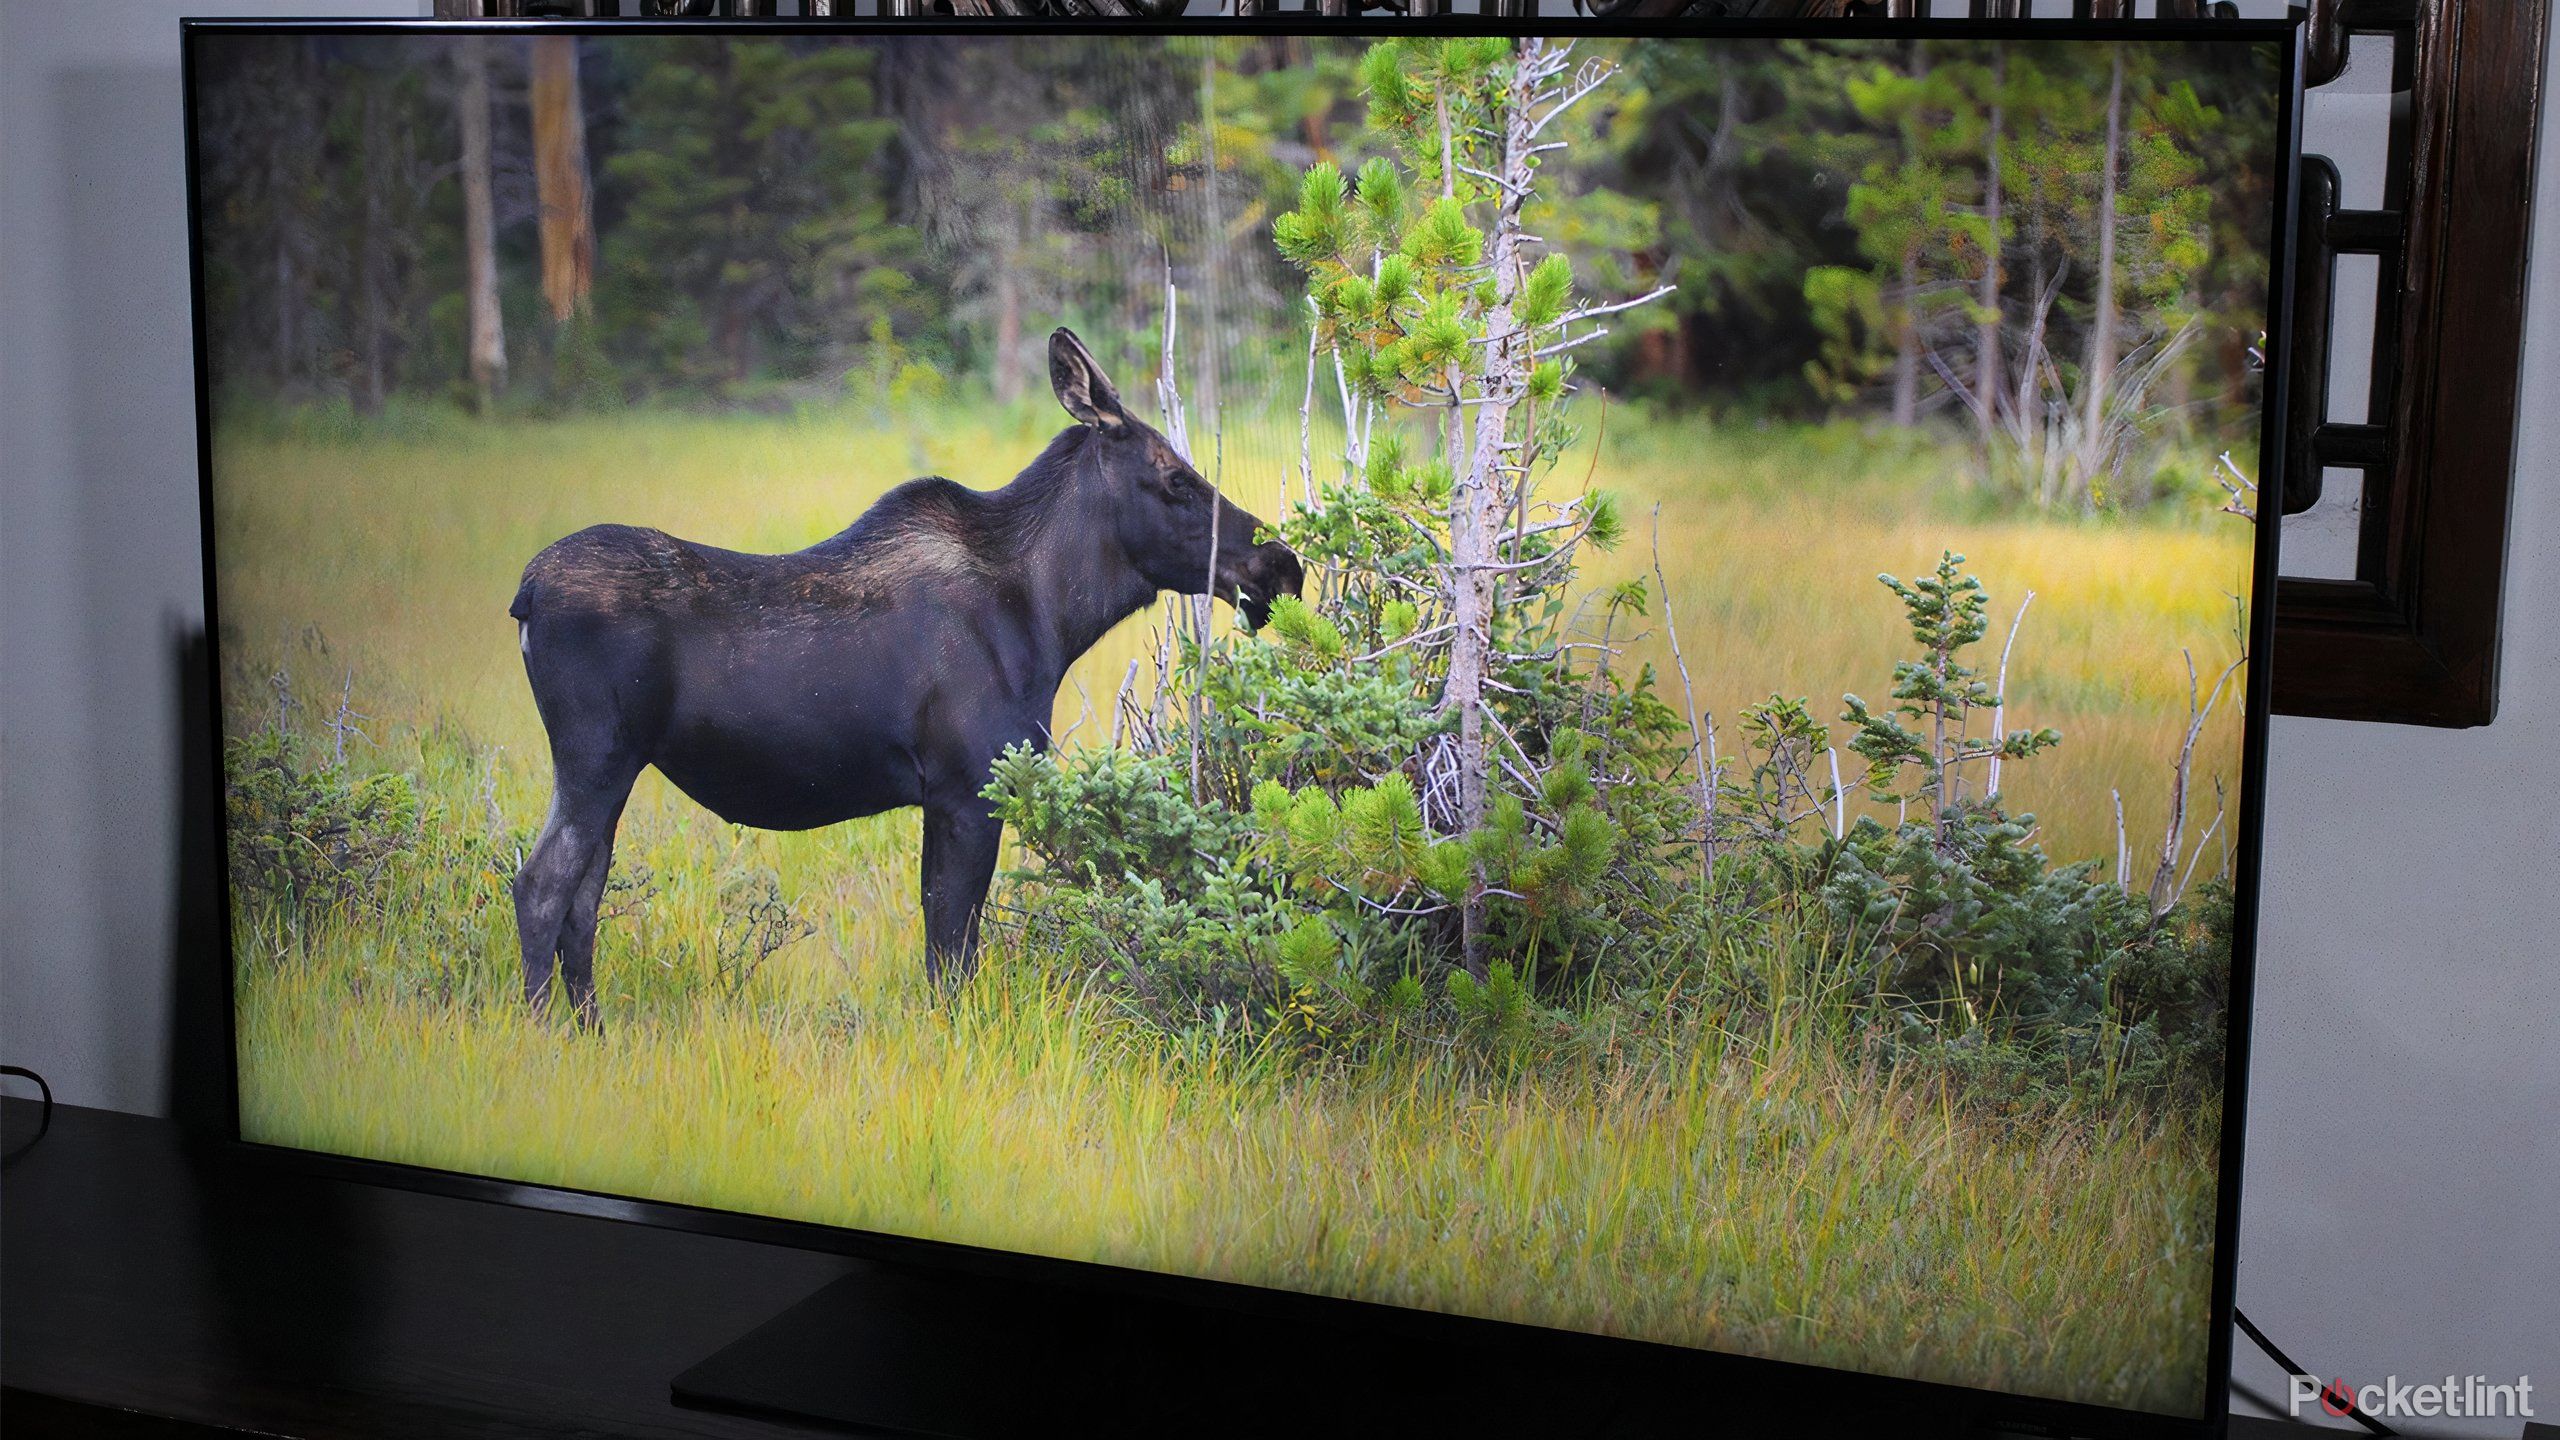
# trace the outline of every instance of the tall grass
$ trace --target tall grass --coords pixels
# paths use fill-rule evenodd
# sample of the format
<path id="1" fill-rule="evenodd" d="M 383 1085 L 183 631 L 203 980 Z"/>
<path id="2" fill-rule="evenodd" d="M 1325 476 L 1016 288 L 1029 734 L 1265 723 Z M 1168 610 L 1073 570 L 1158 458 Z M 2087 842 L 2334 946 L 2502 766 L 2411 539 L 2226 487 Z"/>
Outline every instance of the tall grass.
<path id="1" fill-rule="evenodd" d="M 2065 519 L 1990 511 L 1957 481 L 1963 458 L 1926 444 L 1879 441 L 1845 428 L 1752 430 L 1648 421 L 1623 409 L 1558 461 L 1544 485 L 1617 488 L 1638 520 L 1629 544 L 1589 565 L 1595 583 L 1632 578 L 1649 568 L 1645 514 L 1661 503 L 1661 553 L 1702 707 L 1728 723 L 1740 706 L 1775 692 L 1810 697 L 1818 715 L 1836 715 L 1844 691 L 1879 700 L 1908 641 L 1876 573 L 1911 575 L 1955 548 L 1991 590 L 1998 640 L 2026 591 L 2037 595 L 2020 633 L 2010 690 L 2012 723 L 2061 728 L 2061 749 L 2005 775 L 2017 806 L 2037 814 L 2047 848 L 2066 858 L 2113 857 L 2117 835 L 2109 791 L 2121 791 L 2132 849 L 2156 843 L 2166 816 L 2169 768 L 2187 715 L 2185 651 L 2208 680 L 2239 653 L 2233 597 L 2247 590 L 2249 527 L 2229 516 Z M 1005 482 L 1061 425 L 1053 407 L 1029 404 L 1007 411 L 931 406 L 880 416 L 863 407 L 781 416 L 648 414 L 495 425 L 412 421 L 381 437 L 236 431 L 217 446 L 216 526 L 223 563 L 222 613 L 240 641 L 330 686 L 351 672 L 372 703 L 398 716 L 445 719 L 506 752 L 509 785 L 547 784 L 540 734 L 505 611 L 524 563 L 545 544 L 589 523 L 640 523 L 732 549 L 795 549 L 840 529 L 889 486 L 925 472 L 988 488 Z M 1298 491 L 1295 416 L 1232 421 L 1203 458 L 1238 500 L 1268 518 Z M 1130 660 L 1152 655 L 1143 615 L 1097 645 L 1062 688 L 1052 729 L 1070 743 L 1102 741 L 1112 698 Z M 2199 747 L 2198 776 L 2233 774 L 2240 736 L 2235 708 Z M 1634 638 L 1633 657 L 1670 669 L 1659 626 Z M 298 638 L 316 624 L 332 653 L 302 656 Z M 542 795 L 509 794 L 528 815 L 541 813 Z"/>
<path id="2" fill-rule="evenodd" d="M 637 880 L 599 941 L 607 1031 L 576 1036 L 521 1011 L 502 867 L 406 867 L 371 902 L 288 933 L 243 914 L 239 1000 L 244 1126 L 254 1138 L 431 1166 L 2106 1403 L 2191 1412 L 2199 1405 L 2213 1192 L 2214 1116 L 2061 1112 L 2029 1125 L 1979 1114 L 1856 1059 L 1855 1012 L 1795 948 L 1727 955 L 1767 1002 L 1734 1012 L 1676 996 L 1564 1067 L 1512 1073 L 1436 1052 L 1326 1069 L 1274 1064 L 1242 1047 L 1174 1056 L 1034 956 L 995 956 L 956 998 L 930 994 L 921 975 L 912 811 L 789 836 L 726 827 L 649 774 L 626 813 L 616 870 Z M 580 525 L 622 520 L 751 551 L 796 548 L 840 528 L 886 487 L 919 472 L 998 485 L 1055 431 L 1055 412 L 946 409 L 769 417 L 653 415 L 482 425 L 415 417 L 396 428 L 226 428 L 215 450 L 230 723 L 312 728 L 345 686 L 365 725 L 350 762 L 414 775 L 440 832 L 484 835 L 501 859 L 544 812 L 549 768 L 505 609 L 526 558 Z M 1661 502 L 1661 550 L 1701 702 L 1721 715 L 1773 691 L 1812 696 L 1822 714 L 1849 688 L 1877 699 L 1904 644 L 1876 570 L 1908 574 L 1955 547 L 1991 587 L 2002 624 L 2024 590 L 2036 590 L 2012 679 L 2012 718 L 2065 731 L 2060 751 L 2011 770 L 2012 787 L 2064 859 L 2114 854 L 2113 788 L 2122 790 L 2135 849 L 2154 842 L 2185 702 L 2184 646 L 2210 675 L 2231 653 L 2229 600 L 2248 564 L 2244 530 L 2200 521 L 2057 521 L 1985 511 L 1939 452 L 1838 431 L 1733 431 L 1613 415 L 1604 456 L 1568 453 L 1547 483 L 1613 485 L 1639 517 Z M 714 982 L 725 872 L 767 868 L 815 931 L 734 991 Z M 1239 500 L 1268 517 L 1297 485 L 1295 415 L 1229 423 L 1208 460 Z M 1059 697 L 1056 733 L 1097 744 L 1126 664 L 1150 651 L 1141 622 L 1105 640 Z M 2230 773 L 2237 721 L 2211 731 L 2199 772 Z M 1596 567 L 1603 582 L 1648 568 L 1642 524 L 1628 550 Z"/>
<path id="3" fill-rule="evenodd" d="M 2198 1403 L 2212 1211 L 2212 1119 L 2066 1116 L 2032 1128 L 1983 1118 L 1847 1061 L 1783 1003 L 1745 1034 L 1684 1008 L 1567 1074 L 1511 1079 L 1426 1056 L 1346 1073 L 1290 1073 L 1226 1051 L 1176 1059 L 1123 1033 L 1108 1013 L 999 956 L 957 1002 L 936 1003 L 900 953 L 858 969 L 829 1007 L 790 1004 L 788 984 L 746 1003 L 712 998 L 619 1008 L 603 1036 L 567 1036 L 507 1004 L 463 1005 L 365 990 L 359 954 L 329 947 L 297 964 L 255 969 L 241 991 L 245 1123 L 256 1137 L 352 1154 L 1053 1255 L 2144 1408 L 2192 1411 Z"/>

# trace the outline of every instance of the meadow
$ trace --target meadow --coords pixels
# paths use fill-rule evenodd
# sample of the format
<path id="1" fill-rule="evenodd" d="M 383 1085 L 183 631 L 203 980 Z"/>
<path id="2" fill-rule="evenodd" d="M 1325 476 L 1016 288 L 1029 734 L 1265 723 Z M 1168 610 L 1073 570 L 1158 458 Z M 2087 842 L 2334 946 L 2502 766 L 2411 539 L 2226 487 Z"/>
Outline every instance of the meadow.
<path id="1" fill-rule="evenodd" d="M 239 917 L 242 1123 L 250 1138 L 443 1168 L 2142 1408 L 2192 1412 L 2200 1405 L 2218 1118 L 2209 1112 L 2066 1110 L 2022 1124 L 1861 1060 L 1844 1035 L 1854 998 L 1789 952 L 1722 955 L 1772 998 L 1746 1014 L 1675 1002 L 1563 1071 L 1503 1075 L 1451 1061 L 1349 1069 L 1291 1068 L 1244 1051 L 1172 1054 L 1032 958 L 996 954 L 957 997 L 935 996 L 921 974 L 912 811 L 791 836 L 730 828 L 647 774 L 627 812 L 596 966 L 608 1027 L 578 1036 L 521 1011 L 504 864 L 548 803 L 548 763 L 505 609 L 524 561 L 551 539 L 602 520 L 644 524 L 739 550 L 796 549 L 844 526 L 880 491 L 919 472 L 1000 485 L 1060 423 L 1046 405 L 998 413 L 935 405 L 471 422 L 421 410 L 343 424 L 308 417 L 226 425 L 214 454 L 228 721 L 234 735 L 281 725 L 356 769 L 412 776 L 438 832 L 475 837 L 491 864 L 387 867 L 375 894 L 297 925 Z M 1784 692 L 1835 716 L 1843 690 L 1881 699 L 1910 641 L 1876 572 L 1912 575 L 1952 548 L 1989 587 L 1999 630 L 2033 591 L 2010 666 L 2009 723 L 2059 728 L 2061 747 L 2012 769 L 2007 790 L 2058 858 L 2108 860 L 2129 845 L 2138 877 L 2159 841 L 2193 662 L 2208 682 L 2238 653 L 2233 599 L 2246 585 L 2249 527 L 2200 503 L 2145 517 L 2036 517 L 1989 504 L 1961 483 L 1961 456 L 1922 439 L 1653 417 L 1627 407 L 1560 459 L 1549 485 L 1607 484 L 1628 500 L 1629 543 L 1589 566 L 1594 585 L 1650 571 L 1657 503 L 1660 558 L 1698 704 L 1729 725 L 1739 705 Z M 1268 518 L 1299 484 L 1295 413 L 1226 425 L 1209 466 L 1232 496 Z M 1134 659 L 1146 684 L 1155 643 L 1144 616 L 1098 645 L 1060 695 L 1054 731 L 1064 744 L 1104 743 L 1112 698 Z M 814 932 L 751 971 L 720 960 L 734 879 L 763 874 Z M 2236 779 L 2239 711 L 2230 696 L 2198 749 L 2198 777 Z M 1657 605 L 1652 627 L 1624 640 L 1680 700 Z"/>

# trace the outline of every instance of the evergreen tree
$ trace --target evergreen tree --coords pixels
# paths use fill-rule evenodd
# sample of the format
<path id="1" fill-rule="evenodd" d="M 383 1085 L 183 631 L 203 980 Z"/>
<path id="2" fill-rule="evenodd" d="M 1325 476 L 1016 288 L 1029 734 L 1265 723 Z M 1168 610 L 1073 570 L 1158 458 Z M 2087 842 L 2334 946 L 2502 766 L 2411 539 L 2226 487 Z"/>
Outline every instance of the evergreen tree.
<path id="1" fill-rule="evenodd" d="M 1855 113 L 1879 131 L 1880 143 L 1847 196 L 1846 213 L 1868 268 L 1826 267 L 1808 272 L 1804 287 L 1817 324 L 1833 338 L 1813 379 L 1839 397 L 1851 396 L 1880 375 L 1889 377 L 1892 421 L 1905 426 L 1917 420 L 1928 357 L 1964 320 L 1966 255 L 1980 257 L 1992 247 L 1983 214 L 1971 204 L 1981 185 L 1977 158 L 1985 121 L 1966 67 L 1937 65 L 1926 46 L 1914 42 L 1905 58 L 1876 65 L 1848 85 Z"/>
<path id="2" fill-rule="evenodd" d="M 1867 781 L 1872 797 L 1885 802 L 1915 802 L 1943 841 L 1966 802 L 1964 766 L 1996 759 L 2026 759 L 2059 742 L 2059 733 L 2046 728 L 1980 736 L 1971 732 L 1976 713 L 1999 713 L 2003 701 L 1993 682 L 1962 655 L 1987 632 L 1986 599 L 1981 581 L 1962 572 L 1963 555 L 1943 553 L 1934 573 L 1906 583 L 1888 574 L 1877 577 L 1902 602 L 1912 637 L 1922 650 L 1921 658 L 1896 663 L 1891 707 L 1879 711 L 1854 694 L 1845 696 L 1842 720 L 1857 728 L 1849 746 L 1868 762 Z M 1906 768 L 1921 772 L 1917 789 L 1901 791 L 1897 779 Z"/>
<path id="3" fill-rule="evenodd" d="M 1855 233 L 1839 221 L 1845 182 L 1865 161 L 1822 139 L 1861 124 L 1847 100 L 1848 81 L 1862 66 L 1859 47 L 1827 42 L 1790 41 L 1754 46 L 1646 45 L 1629 47 L 1626 64 L 1639 89 L 1623 111 L 1621 144 L 1597 151 L 1615 188 L 1659 196 L 1658 243 L 1675 265 L 1681 289 L 1663 302 L 1671 326 L 1586 355 L 1615 387 L 1665 378 L 1676 386 L 1655 386 L 1665 400 L 1712 392 L 1723 403 L 1782 412 L 1807 408 L 1806 367 L 1818 361 L 1823 337 L 1806 299 L 1805 273 L 1822 266 L 1863 267 Z"/>
<path id="4" fill-rule="evenodd" d="M 1128 368 L 1151 367 L 1166 264 L 1186 299 L 1187 386 L 1296 402 L 1306 341 L 1298 271 L 1260 238 L 1316 164 L 1332 163 L 1355 192 L 1362 156 L 1392 157 L 1415 214 L 1452 199 L 1492 247 L 1495 69 L 1444 36 L 1385 52 L 1305 37 L 1239 36 L 1142 48 L 1096 38 L 661 39 L 577 50 L 574 95 L 528 41 L 490 43 L 484 75 L 424 41 L 362 47 L 322 36 L 206 54 L 201 160 L 210 206 L 207 302 L 227 381 L 282 400 L 339 396 L 370 406 L 404 389 L 479 403 L 506 359 L 503 316 L 547 301 L 579 314 L 583 272 L 597 287 L 582 324 L 527 346 L 563 392 L 717 395 L 832 376 L 976 380 L 1004 398 L 1024 390 L 1030 336 L 1054 320 L 1087 328 Z M 1994 485 L 2041 505 L 2143 503 L 2156 485 L 2149 444 L 2185 424 L 2242 423 L 2265 302 L 2255 260 L 2273 176 L 2255 164 L 2274 119 L 2256 59 L 2137 46 L 2115 51 L 2020 42 L 1901 49 L 1837 39 L 1776 45 L 1583 46 L 1626 65 L 1603 104 L 1575 108 L 1546 137 L 1521 229 L 1572 255 L 1581 286 L 1610 295 L 1676 276 L 1663 306 L 1617 314 L 1571 357 L 1590 379 L 1769 416 L 1826 407 L 1916 419 L 1942 403 L 1965 408 Z M 1474 459 L 1445 372 L 1430 410 L 1441 459 Z M 1342 353 L 1354 390 L 1373 355 L 1401 362 L 1402 324 Z M 582 272 L 573 183 L 590 166 L 595 264 Z M 1427 398 L 1366 391 L 1381 406 Z"/>
<path id="5" fill-rule="evenodd" d="M 2221 117 L 2184 81 L 2163 85 L 2157 57 L 2136 46 L 2111 47 L 2101 56 L 2065 47 L 2031 46 L 2013 50 L 2011 90 L 2021 123 L 2006 181 L 2018 200 L 2018 244 L 2026 253 L 2027 291 L 2015 390 L 2007 399 L 2008 483 L 2041 503 L 2095 504 L 2118 498 L 2133 477 L 2136 445 L 2174 422 L 2153 400 L 2153 389 L 2186 360 L 2193 326 L 2204 319 L 2192 304 L 2195 275 L 2210 257 L 2211 235 L 2200 153 L 2220 130 Z M 2064 331 L 2075 322 L 2081 333 L 2075 346 Z"/>
<path id="6" fill-rule="evenodd" d="M 893 127 L 875 115 L 872 79 L 877 52 L 856 45 L 706 38 L 671 39 L 642 51 L 649 63 L 631 82 L 619 148 L 605 168 L 622 210 L 608 249 L 608 330 L 642 374 L 715 388 L 735 387 L 766 367 L 793 376 L 848 362 L 855 342 L 914 319 L 913 232 L 890 219 L 880 158 Z"/>

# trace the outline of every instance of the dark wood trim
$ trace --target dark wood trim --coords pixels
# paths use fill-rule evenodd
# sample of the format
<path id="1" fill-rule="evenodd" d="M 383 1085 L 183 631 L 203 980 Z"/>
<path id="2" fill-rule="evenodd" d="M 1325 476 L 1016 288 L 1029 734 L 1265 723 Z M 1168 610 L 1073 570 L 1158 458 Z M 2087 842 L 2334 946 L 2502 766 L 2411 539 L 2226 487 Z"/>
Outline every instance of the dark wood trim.
<path id="1" fill-rule="evenodd" d="M 2325 469 L 2319 458 L 2318 434 L 2325 422 L 2323 399 L 2329 388 L 2329 339 L 2334 323 L 2334 251 L 2324 242 L 2336 213 L 2339 176 L 2333 164 L 2324 157 L 2305 156 L 2299 169 L 2295 240 L 2298 252 L 2288 314 L 2289 339 L 2282 356 L 2287 395 L 2280 510 L 2287 515 L 2304 513 L 2316 506 L 2322 495 Z"/>
<path id="2" fill-rule="evenodd" d="M 2311 80 L 2335 76 L 2349 30 L 2396 30 L 2410 102 L 2405 135 L 2393 150 L 2407 159 L 2382 212 L 2312 211 L 2322 164 L 2304 166 L 2305 209 L 2291 432 L 2310 441 L 2296 448 L 2286 480 L 2288 509 L 2325 466 L 2366 472 L 2364 526 L 2355 581 L 2283 578 L 2276 597 L 2275 709 L 2293 715 L 2447 726 L 2485 725 L 2496 714 L 2499 625 L 2516 425 L 2533 177 L 2550 0 L 2344 0 L 2315 7 Z M 2305 347 L 2301 338 L 2328 306 L 2327 258 L 2339 252 L 2381 255 L 2387 280 L 2377 348 L 2371 425 L 2335 425 L 2323 419 L 2326 324 L 2317 325 L 2321 344 Z"/>

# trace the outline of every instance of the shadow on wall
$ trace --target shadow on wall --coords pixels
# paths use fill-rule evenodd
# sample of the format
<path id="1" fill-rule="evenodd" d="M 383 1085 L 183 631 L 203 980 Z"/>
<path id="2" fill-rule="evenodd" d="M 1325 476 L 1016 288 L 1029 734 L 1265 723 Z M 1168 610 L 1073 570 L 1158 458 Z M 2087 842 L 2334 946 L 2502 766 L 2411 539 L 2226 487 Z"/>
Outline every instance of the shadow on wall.
<path id="1" fill-rule="evenodd" d="M 201 625 L 178 631 L 170 655 L 179 702 L 174 734 L 175 810 L 174 897 L 169 948 L 168 1071 L 164 1110 L 192 1140 L 216 1144 L 231 1139 L 233 1078 L 226 917 L 221 886 L 221 828 L 210 643 Z"/>
<path id="2" fill-rule="evenodd" d="M 344 1373 L 364 1358 L 382 1300 L 378 1266 L 312 1256 L 368 1256 L 380 1201 L 370 1187 L 285 1179 L 276 1164 L 231 1147 L 231 1054 L 212 681 L 201 603 L 198 453 L 182 149 L 166 139 L 182 134 L 180 71 L 171 65 L 65 69 L 48 80 L 59 254 L 49 272 L 13 277 L 49 289 L 59 331 L 11 366 L 51 367 L 38 383 L 50 399 L 29 426 L 55 436 L 55 462 L 24 478 L 47 523 L 29 548 L 25 613 L 12 614 L 12 685 L 25 685 L 47 744 L 13 758 L 12 883 L 31 887 L 12 985 L 44 1030 L 45 1069 L 60 1066 L 77 1102 L 165 1112 L 179 1122 L 210 1182 L 201 1188 L 204 1282 L 234 1318 L 215 1343 L 297 1373 Z M 255 1298 L 285 1288 L 314 1319 L 285 1356 L 255 1318 Z M 40 841 L 41 856 L 16 853 L 25 840 Z"/>
<path id="3" fill-rule="evenodd" d="M 13 456 L 12 523 L 29 526 L 11 547 L 10 685 L 23 688 L 12 711 L 9 944 L 18 948 L 10 980 L 28 1030 L 12 1032 L 73 1102 L 150 1110 L 162 1097 L 169 914 L 175 700 L 168 657 L 172 614 L 194 628 L 200 574 L 192 349 L 180 149 L 135 137 L 180 134 L 179 71 L 175 66 L 60 70 L 43 89 L 52 152 L 22 158 L 54 176 L 52 193 L 32 196 L 59 217 L 42 239 L 59 257 L 11 279 L 29 287 L 30 351 L 11 355 Z"/>
<path id="4" fill-rule="evenodd" d="M 208 1272 L 201 1277 L 219 1320 L 212 1338 L 250 1373 L 354 1374 L 369 1360 L 387 1296 L 399 1288 L 380 1256 L 391 1198 L 368 1186 L 301 1174 L 292 1156 L 246 1152 L 235 1146 L 228 916 L 222 890 L 220 772 L 211 648 L 200 624 L 179 629 L 167 651 L 180 701 L 175 722 L 175 887 L 171 929 L 165 1112 L 180 1128 L 201 1183 L 198 1248 Z M 310 1322 L 281 1337 L 272 1324 L 282 1295 Z"/>

